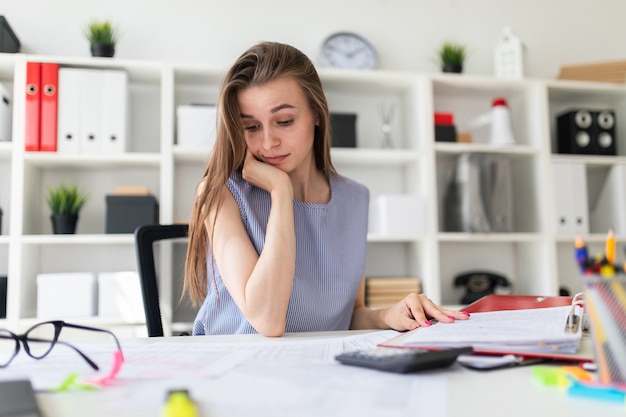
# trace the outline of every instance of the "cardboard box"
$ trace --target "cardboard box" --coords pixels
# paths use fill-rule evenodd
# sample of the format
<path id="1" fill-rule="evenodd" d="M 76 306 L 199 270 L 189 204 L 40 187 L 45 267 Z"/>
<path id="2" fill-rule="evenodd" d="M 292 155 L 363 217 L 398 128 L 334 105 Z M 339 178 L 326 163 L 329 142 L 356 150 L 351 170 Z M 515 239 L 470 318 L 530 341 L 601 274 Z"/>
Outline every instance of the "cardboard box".
<path id="1" fill-rule="evenodd" d="M 135 271 L 124 271 L 120 272 L 102 272 L 98 274 L 98 316 L 103 318 L 112 319 L 120 319 L 123 321 L 131 323 L 140 323 L 145 322 L 145 316 L 139 274 Z"/>
<path id="2" fill-rule="evenodd" d="M 216 137 L 217 117 L 217 107 L 214 105 L 182 105 L 177 107 L 177 143 L 179 147 L 212 147 L 215 142 Z"/>
<path id="3" fill-rule="evenodd" d="M 159 224 L 159 208 L 157 200 L 154 196 L 106 195 L 106 224 L 105 228 L 107 234 L 124 233 L 133 233 L 138 226 L 149 224 Z"/>
<path id="4" fill-rule="evenodd" d="M 370 232 L 375 234 L 392 235 L 417 235 L 423 233 L 424 229 L 424 217 L 423 202 L 421 197 L 415 195 L 401 194 L 394 195 L 390 194 L 384 194 L 378 196 L 373 202 L 371 209 L 370 224 Z"/>
<path id="5" fill-rule="evenodd" d="M 61 273 L 42 273 L 37 275 L 37 319 L 59 319 L 63 320 L 67 318 L 80 317 L 86 317 L 95 316 L 97 309 L 97 297 L 96 274 L 89 272 L 65 272 Z"/>

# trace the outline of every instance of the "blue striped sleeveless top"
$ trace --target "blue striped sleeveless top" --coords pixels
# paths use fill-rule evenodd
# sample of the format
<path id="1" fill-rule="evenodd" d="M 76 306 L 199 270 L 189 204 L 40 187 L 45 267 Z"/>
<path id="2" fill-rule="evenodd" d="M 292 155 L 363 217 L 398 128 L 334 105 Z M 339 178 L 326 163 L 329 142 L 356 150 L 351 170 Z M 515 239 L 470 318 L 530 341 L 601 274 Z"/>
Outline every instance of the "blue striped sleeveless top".
<path id="1" fill-rule="evenodd" d="M 294 215 L 296 239 L 296 260 L 294 281 L 286 319 L 286 332 L 327 331 L 349 329 L 355 299 L 361 279 L 364 273 L 368 219 L 369 192 L 366 187 L 350 179 L 339 176 L 330 178 L 331 198 L 327 204 L 311 204 L 294 200 Z M 214 261 L 213 268 L 208 267 L 208 293 L 194 321 L 193 335 L 255 333 L 255 329 L 250 325 L 229 294 Z M 228 186 L 239 206 L 243 223 L 258 254 L 263 250 L 271 202 L 269 193 L 246 182 L 239 171 L 229 177 Z M 215 291 L 213 271 L 219 295 Z"/>

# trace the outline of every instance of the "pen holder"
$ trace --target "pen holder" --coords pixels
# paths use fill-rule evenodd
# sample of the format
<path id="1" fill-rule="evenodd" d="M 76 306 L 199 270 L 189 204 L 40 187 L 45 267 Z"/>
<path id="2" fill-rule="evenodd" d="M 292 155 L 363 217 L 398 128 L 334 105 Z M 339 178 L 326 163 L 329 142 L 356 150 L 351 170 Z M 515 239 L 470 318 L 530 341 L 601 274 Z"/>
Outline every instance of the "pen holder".
<path id="1" fill-rule="evenodd" d="M 598 367 L 599 381 L 603 383 L 613 383 L 626 384 L 626 275 L 620 274 L 610 277 L 604 277 L 595 275 L 582 277 L 583 281 L 585 297 L 585 309 L 589 318 L 595 358 Z"/>

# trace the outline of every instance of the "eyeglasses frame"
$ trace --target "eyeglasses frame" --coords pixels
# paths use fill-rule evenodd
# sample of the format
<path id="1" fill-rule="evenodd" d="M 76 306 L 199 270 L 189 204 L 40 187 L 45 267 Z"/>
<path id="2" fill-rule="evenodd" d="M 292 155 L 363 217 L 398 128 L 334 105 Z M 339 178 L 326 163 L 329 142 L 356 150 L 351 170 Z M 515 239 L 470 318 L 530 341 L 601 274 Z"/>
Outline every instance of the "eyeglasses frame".
<path id="1" fill-rule="evenodd" d="M 119 341 L 115 334 L 109 330 L 87 326 L 69 323 L 61 320 L 52 320 L 38 323 L 30 327 L 27 331 L 20 335 L 18 335 L 6 329 L 0 329 L 8 333 L 10 337 L 0 334 L 0 339 L 7 339 L 12 338 L 15 342 L 15 349 L 13 354 L 6 363 L 0 365 L 0 369 L 8 366 L 18 354 L 20 350 L 20 341 L 23 346 L 26 353 L 31 357 L 38 360 L 46 357 L 52 350 L 57 343 L 64 345 L 69 347 L 79 354 L 94 370 L 99 371 L 98 365 L 94 362 L 85 354 L 75 346 L 68 342 L 58 340 L 60 334 L 63 327 L 106 333 L 111 335 L 114 339 L 118 349 L 121 353 L 121 346 Z M 53 324 L 55 329 L 53 340 L 31 338 L 27 337 L 29 333 L 38 327 L 47 324 Z M 41 355 L 33 355 L 28 344 L 29 341 L 34 342 L 41 342 L 50 343 L 49 349 Z"/>

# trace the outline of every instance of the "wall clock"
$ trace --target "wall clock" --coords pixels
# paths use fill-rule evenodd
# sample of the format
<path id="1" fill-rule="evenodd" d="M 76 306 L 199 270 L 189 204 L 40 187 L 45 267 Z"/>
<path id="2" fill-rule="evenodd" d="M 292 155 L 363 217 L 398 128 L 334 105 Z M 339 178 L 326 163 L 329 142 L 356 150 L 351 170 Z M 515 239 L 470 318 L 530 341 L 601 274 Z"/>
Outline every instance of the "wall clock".
<path id="1" fill-rule="evenodd" d="M 349 32 L 338 32 L 331 35 L 325 39 L 321 47 L 321 65 L 346 69 L 375 69 L 378 63 L 378 54 L 373 44 L 363 37 L 355 33 Z"/>

